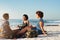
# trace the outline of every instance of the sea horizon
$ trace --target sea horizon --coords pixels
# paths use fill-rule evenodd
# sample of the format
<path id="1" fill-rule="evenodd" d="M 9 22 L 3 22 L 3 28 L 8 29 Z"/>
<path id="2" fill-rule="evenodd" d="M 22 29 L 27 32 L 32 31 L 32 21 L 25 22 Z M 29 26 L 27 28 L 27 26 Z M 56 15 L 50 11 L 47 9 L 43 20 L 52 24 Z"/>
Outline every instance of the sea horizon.
<path id="1" fill-rule="evenodd" d="M 60 20 L 44 20 L 44 26 L 49 25 L 60 25 Z M 9 21 L 12 26 L 12 21 L 14 25 L 16 23 L 18 25 L 23 23 L 22 19 L 10 19 Z M 29 20 L 32 25 L 36 25 L 38 21 L 38 19 L 29 19 Z"/>
<path id="2" fill-rule="evenodd" d="M 55 25 L 56 26 L 56 25 L 58 26 L 59 25 L 60 26 L 60 20 L 46 20 L 44 19 L 44 26 L 47 26 L 48 25 L 49 26 Z M 17 26 L 17 25 L 21 25 L 23 23 L 23 20 L 22 19 L 9 19 L 10 26 Z M 31 23 L 31 25 L 34 25 L 35 26 L 37 25 L 38 22 L 38 19 L 29 19 L 30 24 Z M 1 24 L 1 21 L 0 21 L 0 24 Z M 1 19 L 0 19 L 1 20 Z"/>

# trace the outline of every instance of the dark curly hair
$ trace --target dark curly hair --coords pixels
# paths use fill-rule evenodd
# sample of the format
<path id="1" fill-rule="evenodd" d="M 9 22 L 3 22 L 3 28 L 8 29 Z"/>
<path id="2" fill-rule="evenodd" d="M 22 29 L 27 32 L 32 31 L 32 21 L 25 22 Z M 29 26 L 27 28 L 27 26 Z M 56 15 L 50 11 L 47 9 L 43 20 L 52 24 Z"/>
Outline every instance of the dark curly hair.
<path id="1" fill-rule="evenodd" d="M 43 18 L 43 12 L 41 11 L 37 11 L 36 14 L 41 18 Z"/>
<path id="2" fill-rule="evenodd" d="M 28 20 L 28 15 L 26 14 L 22 15 L 25 16 L 26 20 Z"/>

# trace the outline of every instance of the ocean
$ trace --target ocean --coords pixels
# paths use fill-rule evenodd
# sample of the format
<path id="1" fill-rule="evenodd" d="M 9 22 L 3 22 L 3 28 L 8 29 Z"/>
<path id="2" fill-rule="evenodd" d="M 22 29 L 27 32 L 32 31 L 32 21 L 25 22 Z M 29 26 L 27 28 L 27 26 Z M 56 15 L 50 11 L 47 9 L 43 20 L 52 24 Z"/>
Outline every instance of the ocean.
<path id="1" fill-rule="evenodd" d="M 44 20 L 44 26 L 51 26 L 49 25 L 53 26 L 56 25 L 60 25 L 60 20 Z M 9 22 L 11 26 L 15 26 L 20 25 L 24 22 L 20 19 L 10 19 Z M 31 19 L 29 20 L 32 25 L 36 25 L 38 21 L 37 19 Z"/>

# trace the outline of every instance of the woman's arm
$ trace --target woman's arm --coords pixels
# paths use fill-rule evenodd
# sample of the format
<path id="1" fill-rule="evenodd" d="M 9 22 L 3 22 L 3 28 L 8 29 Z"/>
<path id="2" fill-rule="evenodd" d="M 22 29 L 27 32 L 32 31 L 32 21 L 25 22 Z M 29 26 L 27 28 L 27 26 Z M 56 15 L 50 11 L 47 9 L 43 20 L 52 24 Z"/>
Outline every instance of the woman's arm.
<path id="1" fill-rule="evenodd" d="M 46 34 L 44 28 L 43 29 L 44 23 L 43 22 L 39 22 L 40 27 L 44 35 Z"/>

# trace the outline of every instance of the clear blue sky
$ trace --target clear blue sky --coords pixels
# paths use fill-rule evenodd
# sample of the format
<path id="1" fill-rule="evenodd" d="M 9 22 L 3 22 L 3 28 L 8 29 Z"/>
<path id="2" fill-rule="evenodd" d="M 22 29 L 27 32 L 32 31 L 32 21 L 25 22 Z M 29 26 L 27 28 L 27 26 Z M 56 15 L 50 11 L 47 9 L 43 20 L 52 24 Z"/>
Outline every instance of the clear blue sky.
<path id="1" fill-rule="evenodd" d="M 2 17 L 3 13 L 8 12 L 10 15 L 10 19 L 21 19 L 23 14 L 27 14 L 29 16 L 30 20 L 32 18 L 33 19 L 37 18 L 35 16 L 35 12 L 39 10 L 40 10 L 44 12 L 44 19 L 60 19 L 60 0 L 0 0 L 0 20 Z"/>

